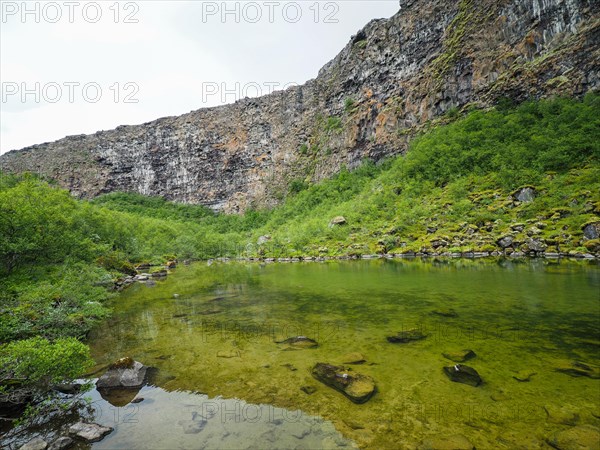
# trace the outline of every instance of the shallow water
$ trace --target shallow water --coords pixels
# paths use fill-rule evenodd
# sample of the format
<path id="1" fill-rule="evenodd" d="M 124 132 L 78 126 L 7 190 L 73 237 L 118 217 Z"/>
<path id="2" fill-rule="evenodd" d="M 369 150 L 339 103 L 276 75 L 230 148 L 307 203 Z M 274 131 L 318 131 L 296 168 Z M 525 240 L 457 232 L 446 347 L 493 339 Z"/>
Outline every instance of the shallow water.
<path id="1" fill-rule="evenodd" d="M 317 415 L 333 423 L 338 431 L 362 448 L 416 448 L 423 440 L 461 434 L 478 448 L 549 448 L 545 441 L 555 433 L 576 424 L 600 425 L 600 379 L 570 376 L 553 370 L 565 360 L 600 365 L 600 270 L 596 263 L 553 263 L 542 260 L 516 261 L 497 260 L 399 261 L 367 261 L 283 264 L 200 264 L 179 267 L 167 280 L 152 288 L 138 283 L 113 300 L 114 317 L 93 332 L 89 342 L 99 367 L 127 355 L 158 369 L 156 385 L 166 391 L 188 391 L 303 412 L 310 421 Z M 351 366 L 353 371 L 374 377 L 379 391 L 367 403 L 358 405 L 314 379 L 309 371 L 316 362 L 341 363 L 348 352 L 362 352 L 367 363 Z M 160 421 L 136 424 L 139 448 L 166 448 L 142 429 L 162 429 L 176 448 L 219 448 L 217 438 L 204 430 L 195 435 L 197 445 L 187 445 L 176 413 L 167 413 Z M 456 364 L 443 357 L 441 352 L 471 348 L 478 356 L 465 363 L 478 371 L 484 382 L 479 388 L 449 381 L 442 367 Z M 318 448 L 309 433 L 271 435 L 272 445 L 281 448 Z M 416 326 L 428 335 L 425 340 L 405 344 L 388 344 L 386 337 Z M 263 448 L 265 429 L 260 425 L 236 429 L 249 447 Z M 292 350 L 276 341 L 301 334 L 319 342 L 315 349 Z M 115 432 L 108 441 L 93 445 L 102 448 L 128 447 L 127 432 Z M 348 444 L 328 430 L 319 445 L 334 447 Z M 528 382 L 517 381 L 513 376 L 523 370 L 534 373 Z M 433 311 L 453 309 L 457 317 L 443 317 Z M 312 395 L 300 390 L 303 385 L 317 388 Z M 166 396 L 158 395 L 154 404 L 168 403 Z"/>

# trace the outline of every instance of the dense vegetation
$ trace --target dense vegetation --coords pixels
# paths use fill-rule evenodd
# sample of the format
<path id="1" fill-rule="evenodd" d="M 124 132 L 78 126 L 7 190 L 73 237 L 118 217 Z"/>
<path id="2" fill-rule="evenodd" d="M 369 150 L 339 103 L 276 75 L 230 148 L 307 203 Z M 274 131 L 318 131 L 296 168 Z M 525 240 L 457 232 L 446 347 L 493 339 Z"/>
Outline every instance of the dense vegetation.
<path id="1" fill-rule="evenodd" d="M 32 176 L 0 176 L 0 343 L 19 342 L 0 347 L 0 384 L 12 377 L 40 382 L 40 370 L 54 373 L 46 382 L 70 378 L 87 363 L 84 351 L 65 338 L 84 338 L 91 327 L 110 313 L 105 304 L 115 278 L 135 273 L 134 264 L 142 262 L 161 263 L 174 256 L 180 259 L 203 259 L 221 256 L 335 256 L 377 253 L 498 251 L 497 239 L 508 235 L 515 241 L 507 251 L 527 251 L 527 240 L 534 237 L 551 251 L 600 252 L 599 241 L 583 239 L 582 226 L 600 219 L 600 95 L 590 94 L 580 101 L 560 99 L 523 104 L 516 108 L 473 112 L 447 126 L 435 128 L 414 141 L 408 155 L 376 165 L 367 161 L 353 173 L 343 169 L 336 177 L 316 185 L 293 183 L 283 204 L 272 210 L 250 211 L 240 216 L 221 215 L 201 206 L 177 205 L 161 199 L 121 193 L 108 194 L 91 202 L 74 200 L 68 193 Z M 532 202 L 516 202 L 512 194 L 524 186 L 531 186 L 537 195 Z M 63 367 L 47 355 L 54 353 L 73 356 Z M 344 216 L 346 224 L 334 225 L 329 222 L 334 216 Z"/>

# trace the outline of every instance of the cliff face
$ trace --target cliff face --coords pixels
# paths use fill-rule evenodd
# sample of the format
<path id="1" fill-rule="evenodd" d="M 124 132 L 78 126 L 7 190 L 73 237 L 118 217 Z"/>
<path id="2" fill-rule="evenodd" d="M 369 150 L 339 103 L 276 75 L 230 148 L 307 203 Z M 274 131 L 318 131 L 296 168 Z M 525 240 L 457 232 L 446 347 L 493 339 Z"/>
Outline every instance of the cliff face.
<path id="1" fill-rule="evenodd" d="M 458 1 L 406 0 L 394 18 L 372 21 L 356 34 L 336 58 L 321 69 L 317 78 L 299 86 L 254 99 L 245 99 L 230 105 L 204 109 L 135 126 L 124 126 L 90 135 L 73 136 L 0 155 L 0 169 L 13 172 L 34 171 L 52 177 L 78 197 L 92 197 L 115 190 L 163 196 L 171 200 L 208 205 L 227 212 L 239 212 L 250 206 L 270 206 L 280 201 L 291 181 L 315 182 L 334 173 L 343 166 L 356 167 L 364 157 L 376 160 L 404 152 L 411 137 L 422 127 L 447 115 L 449 111 L 472 105 L 485 107 L 506 96 L 516 101 L 553 95 L 581 95 L 600 86 L 600 4 L 593 0 L 464 0 Z"/>

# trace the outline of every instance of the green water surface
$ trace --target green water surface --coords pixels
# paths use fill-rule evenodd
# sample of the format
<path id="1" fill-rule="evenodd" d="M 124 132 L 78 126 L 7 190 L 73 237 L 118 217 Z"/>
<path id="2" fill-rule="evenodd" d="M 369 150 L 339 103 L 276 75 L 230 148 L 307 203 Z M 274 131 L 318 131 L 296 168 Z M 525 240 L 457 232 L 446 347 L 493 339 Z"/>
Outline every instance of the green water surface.
<path id="1" fill-rule="evenodd" d="M 388 260 L 284 264 L 200 263 L 180 267 L 153 288 L 139 283 L 113 299 L 114 316 L 89 336 L 93 354 L 100 367 L 126 355 L 158 369 L 156 385 L 166 391 L 188 391 L 299 411 L 331 421 L 339 432 L 362 448 L 416 448 L 425 440 L 462 435 L 478 448 L 550 448 L 546 442 L 556 433 L 577 425 L 600 426 L 600 380 L 560 373 L 554 369 L 575 360 L 600 365 L 600 271 L 597 263 L 460 259 L 435 261 L 415 260 Z M 311 377 L 310 369 L 318 362 L 341 364 L 351 352 L 360 352 L 367 362 L 347 368 L 374 378 L 378 391 L 366 404 L 357 404 Z M 478 371 L 484 382 L 479 388 L 449 381 L 442 368 L 454 364 L 441 353 L 461 349 L 472 349 L 478 356 L 465 363 Z M 385 338 L 416 326 L 428 335 L 426 339 L 406 344 L 390 344 Z M 319 342 L 318 348 L 296 350 L 276 342 L 292 336 L 306 336 Z M 518 381 L 513 377 L 529 371 L 529 381 Z M 451 309 L 457 314 L 453 318 L 437 314 Z M 317 389 L 310 395 L 300 389 L 309 386 Z M 165 418 L 164 429 L 174 427 Z"/>

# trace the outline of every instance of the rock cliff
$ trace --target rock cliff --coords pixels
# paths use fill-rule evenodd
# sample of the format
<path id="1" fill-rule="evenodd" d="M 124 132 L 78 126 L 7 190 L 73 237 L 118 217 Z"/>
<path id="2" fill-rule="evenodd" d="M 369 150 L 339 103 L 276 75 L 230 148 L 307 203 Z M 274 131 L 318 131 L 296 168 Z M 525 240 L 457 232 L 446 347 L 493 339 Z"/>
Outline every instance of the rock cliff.
<path id="1" fill-rule="evenodd" d="M 112 191 L 136 192 L 181 202 L 202 204 L 228 212 L 239 212 L 251 206 L 272 206 L 282 199 L 292 181 L 315 182 L 338 171 L 343 165 L 353 169 L 365 158 L 377 160 L 406 151 L 409 140 L 423 128 L 454 115 L 461 108 L 486 107 L 505 97 L 515 102 L 554 95 L 579 96 L 600 86 L 600 4 L 593 0 L 464 0 L 458 1 L 406 0 L 398 13 L 389 19 L 373 20 L 360 30 L 334 59 L 321 69 L 316 80 L 259 98 L 242 100 L 233 104 L 199 110 L 177 117 L 168 117 L 140 125 L 119 127 L 89 135 L 71 136 L 54 142 L 37 145 L 0 156 L 0 169 L 13 172 L 34 171 L 55 179 L 75 195 L 88 198 Z"/>

